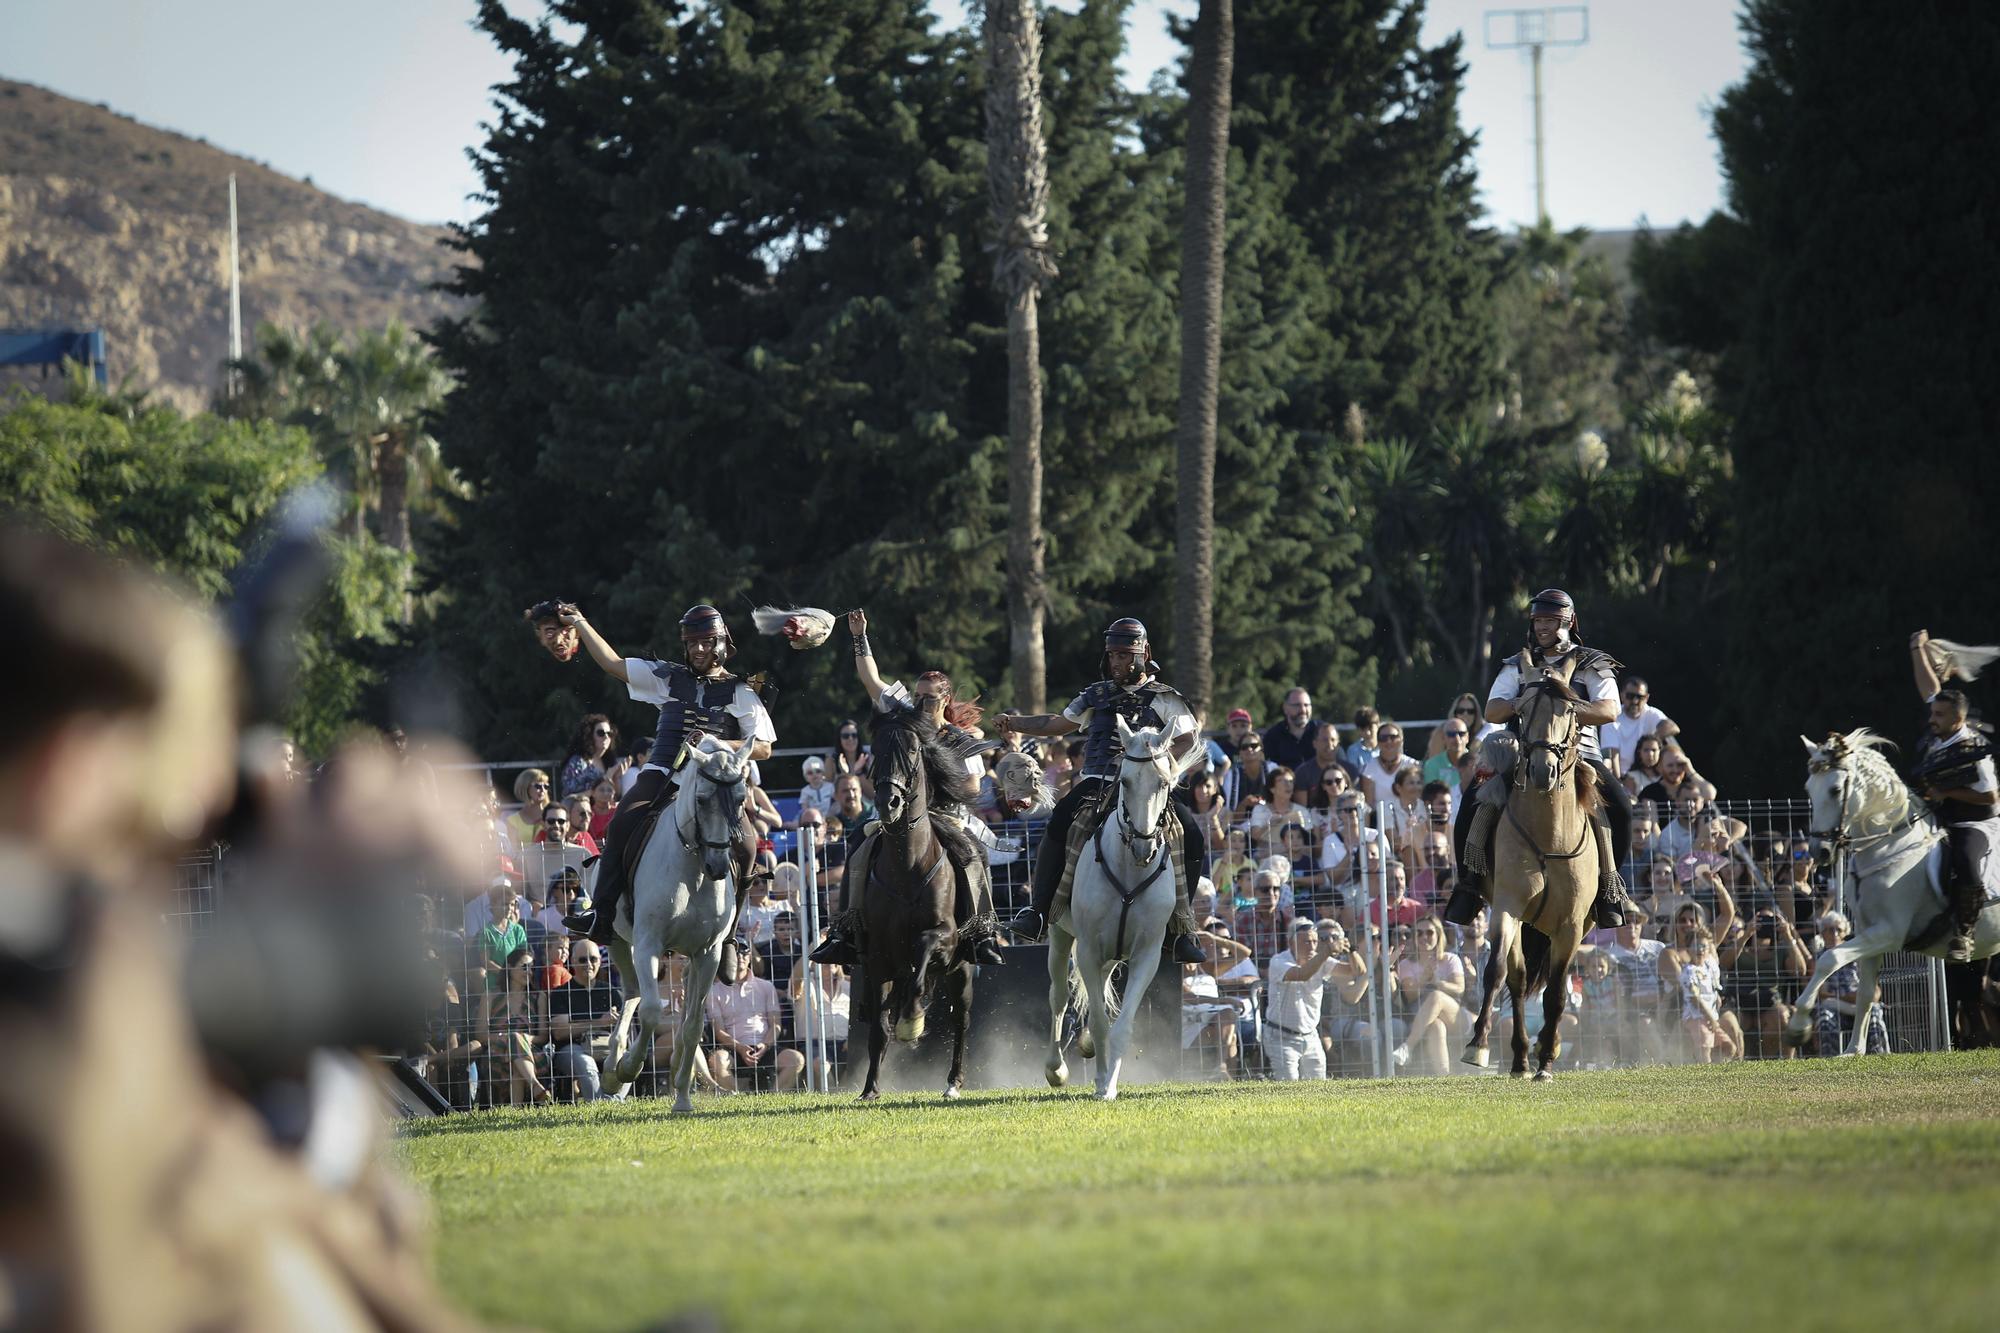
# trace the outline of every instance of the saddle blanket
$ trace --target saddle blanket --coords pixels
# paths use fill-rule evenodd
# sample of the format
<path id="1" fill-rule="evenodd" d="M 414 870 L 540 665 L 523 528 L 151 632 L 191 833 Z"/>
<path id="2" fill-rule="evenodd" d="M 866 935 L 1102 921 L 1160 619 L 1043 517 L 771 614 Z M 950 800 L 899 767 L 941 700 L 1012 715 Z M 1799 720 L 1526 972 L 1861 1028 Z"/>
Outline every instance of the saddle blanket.
<path id="1" fill-rule="evenodd" d="M 1988 907 L 2000 901 L 2000 855 L 1994 855 L 1995 849 L 1990 839 L 1986 853 L 1978 859 L 1983 872 L 1983 901 Z M 1944 859 L 1948 849 L 1947 841 L 1941 839 L 1925 854 L 1925 865 L 1930 889 L 1940 905 L 1947 903 L 1943 888 Z"/>

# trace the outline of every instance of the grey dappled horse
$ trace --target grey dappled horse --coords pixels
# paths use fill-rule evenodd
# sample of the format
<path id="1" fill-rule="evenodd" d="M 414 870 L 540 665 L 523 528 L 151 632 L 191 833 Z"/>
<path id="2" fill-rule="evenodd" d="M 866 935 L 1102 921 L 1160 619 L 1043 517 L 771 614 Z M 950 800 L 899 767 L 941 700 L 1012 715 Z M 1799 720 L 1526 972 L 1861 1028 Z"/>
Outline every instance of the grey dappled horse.
<path id="1" fill-rule="evenodd" d="M 1171 844 L 1183 834 L 1171 807 L 1171 792 L 1182 775 L 1204 753 L 1199 743 L 1178 761 L 1171 752 L 1175 741 L 1193 730 L 1192 718 L 1180 717 L 1164 729 L 1131 730 L 1121 716 L 1116 725 L 1124 749 L 1113 810 L 1104 815 L 1076 866 L 1069 909 L 1051 923 L 1049 953 L 1051 1029 L 1046 1075 L 1051 1086 L 1062 1086 L 1069 1076 L 1062 1050 L 1062 1025 L 1073 991 L 1072 962 L 1081 975 L 1088 1008 L 1086 1033 L 1079 1038 L 1079 1053 L 1096 1059 L 1096 1095 L 1103 1100 L 1115 1100 L 1121 1066 L 1130 1044 L 1136 1009 L 1119 1005 L 1112 983 L 1114 966 L 1126 963 L 1125 995 L 1136 1004 L 1154 978 L 1176 897 Z M 1066 855 L 1066 849 L 1044 849 L 1043 854 Z"/>
<path id="2" fill-rule="evenodd" d="M 673 1054 L 674 1113 L 691 1113 L 690 1084 L 704 1018 L 705 999 L 718 970 L 722 947 L 735 924 L 736 898 L 730 867 L 731 842 L 746 795 L 750 747 L 734 750 L 709 743 L 681 768 L 677 795 L 661 816 L 631 878 L 631 890 L 619 904 L 612 953 L 627 987 L 637 987 L 636 1015 L 639 1030 L 626 1045 L 635 1002 L 629 998 L 612 1043 L 611 1067 L 604 1072 L 604 1092 L 613 1095 L 634 1080 L 651 1047 L 665 1006 L 656 974 L 658 960 L 671 952 L 687 956 L 683 1015 Z"/>

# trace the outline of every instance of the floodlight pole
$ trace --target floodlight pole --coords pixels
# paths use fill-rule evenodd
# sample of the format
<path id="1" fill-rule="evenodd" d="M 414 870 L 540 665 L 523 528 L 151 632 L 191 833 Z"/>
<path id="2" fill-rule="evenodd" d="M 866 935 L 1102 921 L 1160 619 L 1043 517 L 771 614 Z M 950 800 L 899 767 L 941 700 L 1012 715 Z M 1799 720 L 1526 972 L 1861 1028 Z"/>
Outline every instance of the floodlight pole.
<path id="1" fill-rule="evenodd" d="M 242 342 L 237 195 L 235 173 L 229 175 L 229 275 L 230 297 L 229 347 L 230 365 L 227 377 L 227 389 L 233 395 L 237 388 L 238 380 L 237 365 L 243 357 Z"/>
<path id="2" fill-rule="evenodd" d="M 1536 224 L 1545 228 L 1549 222 L 1546 192 L 1543 72 L 1543 53 L 1546 46 L 1576 46 L 1588 43 L 1588 7 L 1578 5 L 1548 8 L 1495 10 L 1485 12 L 1485 45 L 1490 49 L 1527 49 L 1531 60 Z M 1559 18 L 1576 20 L 1579 32 L 1574 36 L 1554 36 L 1555 21 Z M 1497 40 L 1492 34 L 1495 19 L 1511 21 L 1513 35 Z"/>

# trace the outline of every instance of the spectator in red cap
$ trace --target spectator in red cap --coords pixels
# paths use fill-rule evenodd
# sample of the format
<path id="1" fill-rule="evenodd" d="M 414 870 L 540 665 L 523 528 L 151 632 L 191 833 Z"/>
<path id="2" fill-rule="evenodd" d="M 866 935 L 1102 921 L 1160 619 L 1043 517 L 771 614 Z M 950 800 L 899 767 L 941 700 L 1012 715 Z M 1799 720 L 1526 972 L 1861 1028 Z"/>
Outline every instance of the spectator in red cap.
<path id="1" fill-rule="evenodd" d="M 1233 764 L 1243 742 L 1254 734 L 1252 714 L 1246 709 L 1238 707 L 1228 711 L 1225 732 L 1210 742 L 1212 750 L 1219 750 L 1226 761 L 1223 767 Z"/>

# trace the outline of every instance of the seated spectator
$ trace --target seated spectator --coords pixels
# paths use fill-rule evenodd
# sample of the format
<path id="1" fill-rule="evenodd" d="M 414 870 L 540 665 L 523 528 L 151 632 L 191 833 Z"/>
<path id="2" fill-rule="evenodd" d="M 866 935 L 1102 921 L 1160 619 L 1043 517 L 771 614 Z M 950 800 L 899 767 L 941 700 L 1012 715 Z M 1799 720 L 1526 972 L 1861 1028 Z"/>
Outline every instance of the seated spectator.
<path id="1" fill-rule="evenodd" d="M 1442 782 L 1449 788 L 1455 788 L 1459 782 L 1458 766 L 1470 749 L 1471 729 L 1465 721 L 1455 717 L 1447 720 L 1433 731 L 1429 752 L 1422 766 L 1422 775 L 1425 782 Z"/>
<path id="2" fill-rule="evenodd" d="M 1790 999 L 1811 971 L 1811 962 L 1791 922 L 1770 909 L 1757 910 L 1749 930 L 1727 937 L 1718 952 L 1719 965 L 1727 977 L 1727 995 L 1741 1018 L 1747 1043 L 1744 1055 L 1762 1059 L 1791 1058 L 1791 1051 L 1783 1041 L 1783 1031 L 1791 1016 Z"/>
<path id="3" fill-rule="evenodd" d="M 1640 915 L 1628 912 L 1626 922 L 1616 929 L 1614 941 L 1602 951 L 1613 967 L 1616 986 L 1616 1010 L 1619 1021 L 1616 1036 L 1616 1063 L 1630 1065 L 1657 1058 L 1661 1055 L 1656 1025 L 1660 1014 L 1661 996 L 1660 957 L 1667 947 L 1660 939 L 1647 938 Z"/>
<path id="4" fill-rule="evenodd" d="M 1661 830 L 1655 842 L 1656 855 L 1676 862 L 1694 851 L 1695 826 L 1699 815 L 1706 806 L 1706 800 L 1698 789 L 1686 788 L 1672 802 L 1673 817 Z"/>
<path id="5" fill-rule="evenodd" d="M 753 762 L 749 768 L 746 797 L 749 816 L 760 837 L 767 838 L 784 827 L 784 821 L 771 798 L 761 785 L 761 774 L 757 765 Z"/>
<path id="6" fill-rule="evenodd" d="M 1421 771 L 1413 764 L 1405 764 L 1395 771 L 1384 802 L 1377 807 L 1378 815 L 1387 814 L 1382 830 L 1396 854 L 1406 854 L 1422 833 L 1428 832 L 1431 826 L 1429 810 L 1421 800 L 1422 782 Z"/>
<path id="7" fill-rule="evenodd" d="M 1573 957 L 1573 968 L 1582 1005 L 1580 1012 L 1578 1061 L 1588 1067 L 1607 1068 L 1616 1062 L 1620 1004 L 1615 967 L 1606 948 L 1586 944 L 1580 946 Z"/>
<path id="8" fill-rule="evenodd" d="M 808 811 L 816 811 L 823 815 L 835 807 L 835 786 L 827 774 L 826 761 L 818 756 L 810 756 L 804 762 L 802 772 L 802 785 L 798 798 L 801 818 Z"/>
<path id="9" fill-rule="evenodd" d="M 705 1000 L 705 1013 L 717 1045 L 710 1055 L 712 1077 L 723 1087 L 735 1086 L 738 1091 L 754 1091 L 761 1078 L 773 1078 L 778 1091 L 789 1091 L 797 1084 L 804 1067 L 804 1058 L 797 1050 L 779 1049 L 779 1005 L 776 990 L 747 966 L 733 941 L 725 941 L 719 973 Z"/>
<path id="10" fill-rule="evenodd" d="M 840 819 L 847 841 L 857 845 L 864 835 L 864 826 L 877 818 L 875 807 L 867 801 L 863 793 L 863 777 L 850 773 L 835 779 L 835 805 L 832 813 Z"/>
<path id="11" fill-rule="evenodd" d="M 1317 735 L 1316 741 L 1326 755 L 1323 761 L 1318 755 L 1295 773 L 1299 796 L 1320 818 L 1323 825 L 1330 821 L 1330 811 L 1337 798 L 1353 788 L 1353 780 L 1338 753 L 1335 730 L 1327 725 Z"/>
<path id="12" fill-rule="evenodd" d="M 501 811 L 499 794 L 493 787 L 486 787 L 473 813 L 473 817 L 478 836 L 482 844 L 493 856 L 492 869 L 505 870 L 518 850 L 518 845 L 508 819 Z"/>
<path id="13" fill-rule="evenodd" d="M 1711 1063 L 1718 1053 L 1725 1061 L 1742 1055 L 1734 1030 L 1725 1024 L 1720 1006 L 1720 978 L 1711 935 L 1707 927 L 1697 925 L 1686 948 L 1686 962 L 1681 965 L 1677 982 L 1683 999 L 1682 1022 L 1693 1048 L 1697 1063 Z"/>
<path id="14" fill-rule="evenodd" d="M 1283 886 L 1279 876 L 1268 870 L 1258 870 L 1253 875 L 1254 906 L 1237 911 L 1234 926 L 1234 937 L 1250 949 L 1252 959 L 1260 969 L 1285 948 L 1288 931 L 1292 924 L 1291 914 L 1282 906 L 1280 897 Z"/>
<path id="15" fill-rule="evenodd" d="M 1378 711 L 1370 705 L 1356 709 L 1353 722 L 1355 739 L 1342 752 L 1346 766 L 1357 779 L 1365 774 L 1378 757 L 1377 734 L 1380 719 Z"/>
<path id="16" fill-rule="evenodd" d="M 1367 921 L 1376 927 L 1412 926 L 1427 915 L 1427 906 L 1407 894 L 1407 873 L 1401 860 L 1391 858 L 1384 865 L 1384 889 L 1386 896 L 1386 922 L 1385 917 L 1385 898 L 1370 894 L 1364 911 Z"/>
<path id="17" fill-rule="evenodd" d="M 1236 896 L 1243 901 L 1237 905 L 1247 905 L 1251 897 L 1248 884 L 1239 884 L 1243 871 L 1255 869 L 1256 862 L 1248 846 L 1248 835 L 1243 829 L 1233 829 L 1226 834 L 1223 849 L 1210 868 L 1212 879 L 1219 885 L 1228 885 L 1237 890 Z"/>
<path id="18" fill-rule="evenodd" d="M 1850 963 L 1828 976 L 1814 1008 L 1815 1050 L 1820 1057 L 1837 1057 L 1843 1053 L 1848 1035 L 1852 1033 L 1858 1001 L 1858 963 Z M 1890 1050 L 1885 1008 L 1879 998 L 1871 1007 L 1866 1040 L 1860 1044 L 1858 1054 L 1888 1054 Z M 1819 948 L 1822 952 L 1843 942 L 1850 933 L 1845 914 L 1829 910 L 1818 921 Z"/>
<path id="19" fill-rule="evenodd" d="M 1248 819 L 1255 807 L 1267 798 L 1269 773 L 1262 738 L 1252 734 L 1239 746 L 1231 768 L 1223 775 L 1221 790 L 1222 801 L 1232 820 L 1239 823 Z"/>
<path id="20" fill-rule="evenodd" d="M 484 1051 L 476 1029 L 476 1019 L 464 1000 L 451 965 L 433 949 L 427 957 L 436 967 L 434 1002 L 425 1014 L 423 1034 L 409 1054 L 420 1075 L 449 1100 L 455 1109 L 472 1109 L 465 1069 Z"/>
<path id="21" fill-rule="evenodd" d="M 508 1105 L 550 1102 L 553 1095 L 538 1076 L 537 1059 L 550 1034 L 546 996 L 534 985 L 535 957 L 524 943 L 507 955 L 496 981 L 482 997 L 479 1032 L 482 1043 L 492 1055 L 491 1078 L 497 1094 L 504 1087 Z"/>
<path id="22" fill-rule="evenodd" d="M 863 743 L 859 726 L 852 718 L 840 723 L 837 729 L 836 744 L 829 762 L 829 771 L 837 785 L 842 777 L 851 775 L 861 780 L 865 792 L 872 792 L 872 755 Z"/>
<path id="23" fill-rule="evenodd" d="M 754 946 L 754 971 L 771 983 L 782 995 L 787 995 L 791 986 L 792 977 L 802 958 L 797 933 L 797 917 L 790 910 L 781 910 L 772 919 L 771 938 Z"/>
<path id="24" fill-rule="evenodd" d="M 649 764 L 652 745 L 652 737 L 642 736 L 634 740 L 624 764 L 623 771 L 616 779 L 618 790 L 621 797 L 627 792 L 637 779 L 639 773 Z"/>
<path id="25" fill-rule="evenodd" d="M 511 880 L 502 875 L 496 878 L 485 897 L 488 910 L 486 923 L 479 927 L 475 939 L 476 953 L 480 961 L 486 990 L 505 971 L 509 960 L 517 951 L 527 948 L 527 935 L 521 923 L 520 901 Z"/>
<path id="26" fill-rule="evenodd" d="M 591 713 L 583 719 L 559 769 L 559 780 L 555 794 L 561 799 L 589 791 L 600 781 L 609 778 L 615 781 L 622 771 L 616 749 L 617 728 L 604 713 Z"/>
<path id="27" fill-rule="evenodd" d="M 570 817 L 571 828 L 582 832 L 595 840 L 595 835 L 589 832 L 596 816 L 596 809 L 594 800 L 588 793 L 574 795 L 563 800 L 562 805 Z"/>
<path id="28" fill-rule="evenodd" d="M 533 839 L 533 843 L 581 847 L 590 855 L 599 855 L 599 847 L 589 833 L 575 824 L 566 807 L 552 803 L 545 810 L 542 821 L 542 828 Z"/>
<path id="29" fill-rule="evenodd" d="M 1463 1011 L 1461 1005 L 1467 983 L 1462 961 L 1446 947 L 1445 929 L 1439 917 L 1426 915 L 1412 926 L 1410 946 L 1394 961 L 1393 976 L 1398 991 L 1399 1009 L 1408 1015 L 1407 1035 L 1390 1053 L 1397 1067 L 1408 1065 L 1414 1053 L 1425 1053 L 1427 1070 L 1440 1075 L 1450 1071 L 1449 1045 L 1456 1032 Z"/>
<path id="30" fill-rule="evenodd" d="M 792 971 L 789 993 L 793 1014 L 800 1016 L 817 1013 L 816 1020 L 823 1026 L 808 1033 L 809 1021 L 803 1017 L 795 1019 L 795 1028 L 799 1033 L 799 1047 L 803 1059 L 810 1059 L 815 1037 L 821 1045 L 819 1085 L 829 1091 L 844 1077 L 851 1016 L 851 983 L 844 969 L 831 965 L 805 965 Z"/>
<path id="31" fill-rule="evenodd" d="M 619 799 L 618 787 L 613 779 L 606 778 L 599 781 L 590 792 L 592 816 L 585 827 L 592 838 L 601 846 L 611 819 L 615 815 Z"/>
<path id="32" fill-rule="evenodd" d="M 1318 903 L 1330 896 L 1333 891 L 1317 861 L 1317 852 L 1311 835 L 1299 824 L 1287 823 L 1279 826 L 1280 840 L 1275 856 L 1283 859 L 1288 866 L 1295 902 Z M 1324 913 L 1315 911 L 1309 914 L 1317 916 Z"/>
<path id="33" fill-rule="evenodd" d="M 1650 786 L 1663 781 L 1662 764 L 1666 748 L 1657 737 L 1643 736 L 1634 744 L 1632 763 L 1624 772 L 1621 780 L 1636 802 Z M 1635 814 L 1641 809 L 1656 813 L 1652 803 L 1645 802 L 1635 806 Z"/>
<path id="34" fill-rule="evenodd" d="M 547 904 L 537 911 L 536 918 L 546 931 L 556 935 L 563 932 L 562 919 L 569 911 L 575 899 L 582 895 L 582 874 L 576 867 L 564 866 L 549 877 L 547 888 Z"/>
<path id="35" fill-rule="evenodd" d="M 1351 1058 L 1357 1053 L 1367 1050 L 1375 1033 L 1365 1008 L 1371 977 L 1367 953 L 1352 947 L 1339 921 L 1322 917 L 1315 925 L 1318 949 L 1331 953 L 1333 961 L 1323 988 L 1321 1034 L 1329 1057 Z"/>
<path id="36" fill-rule="evenodd" d="M 1241 1071 L 1241 1044 L 1238 1031 L 1240 1022 L 1251 1012 L 1248 1003 L 1238 995 L 1224 996 L 1219 978 L 1250 960 L 1250 950 L 1233 939 L 1223 922 L 1214 918 L 1198 918 L 1207 922 L 1194 936 L 1205 953 L 1203 965 L 1183 964 L 1182 1001 L 1182 1049 L 1189 1049 L 1206 1039 L 1215 1042 L 1220 1066 L 1233 1077 Z"/>
<path id="37" fill-rule="evenodd" d="M 1404 734 L 1399 724 L 1384 721 L 1378 725 L 1376 732 L 1376 757 L 1362 773 L 1363 798 L 1371 810 L 1388 801 L 1397 771 L 1406 766 L 1416 767 L 1416 762 L 1403 752 Z"/>
<path id="38" fill-rule="evenodd" d="M 1421 799 L 1426 810 L 1431 827 L 1449 830 L 1453 827 L 1457 812 L 1459 787 L 1438 781 L 1425 783 L 1421 793 Z"/>
<path id="39" fill-rule="evenodd" d="M 768 879 L 760 876 L 752 879 L 739 906 L 735 933 L 738 939 L 753 947 L 767 943 L 773 938 L 773 925 L 778 915 L 789 911 L 788 905 L 773 900 L 771 892 L 775 877 Z"/>
<path id="40" fill-rule="evenodd" d="M 1282 766 L 1293 771 L 1314 757 L 1316 732 L 1325 725 L 1311 716 L 1312 704 L 1309 692 L 1301 687 L 1295 687 L 1286 693 L 1283 705 L 1283 718 L 1262 733 L 1265 761 L 1274 766 Z"/>
<path id="41" fill-rule="evenodd" d="M 1614 775 L 1633 771 L 1638 743 L 1645 738 L 1652 738 L 1663 744 L 1679 734 L 1679 728 L 1664 713 L 1649 703 L 1650 691 L 1645 680 L 1637 676 L 1627 676 L 1621 688 L 1622 711 L 1611 721 L 1598 728 L 1600 748 Z"/>
<path id="42" fill-rule="evenodd" d="M 1287 946 L 1275 953 L 1268 964 L 1262 1043 L 1274 1077 L 1281 1081 L 1326 1078 L 1326 1052 L 1319 1035 L 1324 986 L 1331 976 L 1335 959 L 1332 944 L 1318 939 L 1314 922 L 1300 919 L 1289 926 Z"/>
<path id="43" fill-rule="evenodd" d="M 1408 864 L 1415 868 L 1409 880 L 1411 896 L 1427 903 L 1441 903 L 1450 895 L 1449 883 L 1455 875 L 1454 855 L 1450 833 L 1446 829 L 1432 826 L 1412 846 Z"/>
<path id="44" fill-rule="evenodd" d="M 1203 774 L 1193 778 L 1187 787 L 1188 799 L 1184 806 L 1194 817 L 1195 823 L 1202 830 L 1208 853 L 1213 854 L 1222 852 L 1227 844 L 1227 815 L 1221 804 L 1219 785 L 1215 775 Z"/>
<path id="45" fill-rule="evenodd" d="M 571 954 L 571 942 L 565 934 L 558 932 L 544 936 L 543 946 L 536 956 L 544 960 L 536 978 L 537 988 L 545 992 L 553 992 L 568 984 L 573 975 L 568 965 Z"/>
<path id="46" fill-rule="evenodd" d="M 507 831 L 516 846 L 522 846 L 537 839 L 541 831 L 543 814 L 553 797 L 548 773 L 538 769 L 528 769 L 517 776 L 513 786 L 514 797 L 521 807 L 507 818 Z"/>
<path id="47" fill-rule="evenodd" d="M 571 955 L 573 967 L 569 982 L 550 991 L 551 1026 L 556 1046 L 551 1064 L 556 1091 L 570 1093 L 569 1100 L 595 1101 L 601 1096 L 601 1074 L 610 1059 L 612 1037 L 623 1006 L 623 996 L 604 964 L 600 947 L 588 939 L 577 941 Z"/>
<path id="48" fill-rule="evenodd" d="M 1375 869 L 1387 855 L 1387 842 L 1380 832 L 1368 826 L 1359 797 L 1351 793 L 1340 797 L 1333 809 L 1333 821 L 1322 842 L 1318 860 L 1330 884 L 1345 886 L 1358 883 L 1364 863 L 1357 853 L 1365 846 L 1376 847 Z"/>
<path id="49" fill-rule="evenodd" d="M 1715 800 L 1716 792 L 1714 785 L 1696 773 L 1686 754 L 1678 748 L 1669 746 L 1661 759 L 1660 780 L 1640 791 L 1638 799 L 1653 803 L 1656 813 L 1674 809 L 1683 790 L 1699 793 L 1704 801 Z"/>
<path id="50" fill-rule="evenodd" d="M 1454 701 L 1447 716 L 1449 721 L 1458 721 L 1466 724 L 1469 730 L 1468 749 L 1475 752 L 1478 744 L 1494 731 L 1499 730 L 1501 725 L 1485 721 L 1483 704 L 1479 697 L 1470 692 L 1460 693 Z"/>
<path id="51" fill-rule="evenodd" d="M 1272 766 L 1269 771 L 1266 799 L 1252 807 L 1245 825 L 1252 847 L 1267 855 L 1278 848 L 1277 828 L 1290 824 L 1312 833 L 1318 832 L 1318 823 L 1311 811 L 1295 801 L 1295 784 L 1292 770 L 1283 766 Z"/>

